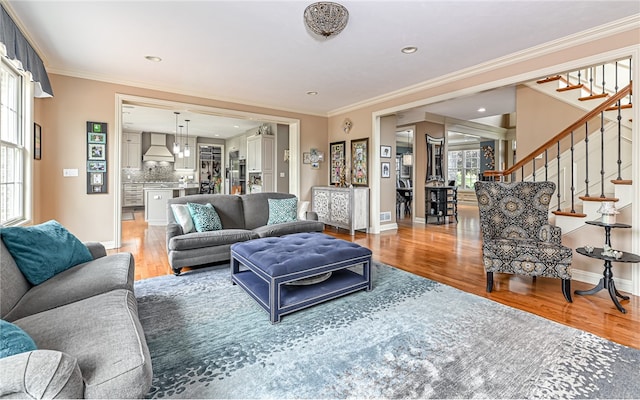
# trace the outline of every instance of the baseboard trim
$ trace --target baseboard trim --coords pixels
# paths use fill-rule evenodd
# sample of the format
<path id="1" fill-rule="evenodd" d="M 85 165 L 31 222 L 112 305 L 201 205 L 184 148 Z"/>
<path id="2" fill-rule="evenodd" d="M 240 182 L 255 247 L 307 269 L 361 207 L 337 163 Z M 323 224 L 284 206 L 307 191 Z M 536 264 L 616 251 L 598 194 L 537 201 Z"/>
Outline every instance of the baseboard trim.
<path id="1" fill-rule="evenodd" d="M 588 283 L 596 285 L 603 276 L 602 274 L 587 271 L 572 269 L 572 280 Z M 632 281 L 628 279 L 622 279 L 614 277 L 615 285 L 618 290 L 630 293 L 633 293 L 632 287 L 633 289 Z"/>
<path id="2" fill-rule="evenodd" d="M 398 228 L 398 227 L 397 223 L 389 223 L 391 224 L 386 224 L 380 225 L 379 230 L 379 232 L 381 232 L 393 230 L 397 230 Z"/>

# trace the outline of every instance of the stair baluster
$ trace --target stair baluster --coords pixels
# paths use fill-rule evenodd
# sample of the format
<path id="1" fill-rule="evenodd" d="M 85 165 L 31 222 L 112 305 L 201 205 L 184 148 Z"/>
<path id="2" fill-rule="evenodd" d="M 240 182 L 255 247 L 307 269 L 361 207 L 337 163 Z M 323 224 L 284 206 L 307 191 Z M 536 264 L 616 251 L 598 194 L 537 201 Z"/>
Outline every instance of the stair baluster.
<path id="1" fill-rule="evenodd" d="M 601 192 L 600 196 L 601 198 L 605 198 L 604 189 L 604 177 L 605 173 L 604 160 L 604 134 L 605 130 L 604 125 L 604 111 L 600 112 L 601 118 L 600 130 L 601 136 L 601 169 L 600 173 L 601 175 L 600 179 L 601 185 Z"/>
<path id="2" fill-rule="evenodd" d="M 557 146 L 557 198 L 558 201 L 557 206 L 557 211 L 560 212 L 561 210 L 561 198 L 560 191 L 561 193 L 560 176 L 560 170 L 561 172 L 560 165 L 560 157 L 561 151 L 560 146 L 560 142 L 558 139 Z"/>
<path id="3" fill-rule="evenodd" d="M 570 137 L 571 143 L 570 150 L 571 158 L 571 188 L 570 186 L 571 194 L 571 213 L 575 213 L 575 193 L 574 170 L 574 132 L 572 129 Z"/>
<path id="4" fill-rule="evenodd" d="M 602 80 L 602 94 L 603 96 L 606 95 L 606 91 L 605 90 L 606 86 L 605 77 L 605 64 L 603 64 L 602 67 L 602 75 L 603 73 Z"/>
<path id="5" fill-rule="evenodd" d="M 534 158 L 533 161 L 533 168 L 532 177 L 534 183 L 536 180 L 536 158 Z"/>
<path id="6" fill-rule="evenodd" d="M 590 95 L 593 95 L 593 88 L 594 74 L 595 68 L 591 66 L 590 70 L 589 87 Z"/>
<path id="7" fill-rule="evenodd" d="M 585 172 L 585 197 L 590 197 L 589 192 L 589 154 L 588 149 L 589 137 L 588 122 L 585 122 L 585 140 L 584 138 L 585 146 L 585 165 L 586 163 Z"/>
<path id="8" fill-rule="evenodd" d="M 548 149 L 545 149 L 545 165 L 544 163 L 545 169 L 545 181 L 548 181 Z"/>
<path id="9" fill-rule="evenodd" d="M 617 126 L 618 130 L 617 135 L 617 147 L 618 145 L 617 152 L 618 150 L 617 165 L 618 174 L 616 180 L 622 181 L 621 172 L 621 167 L 622 163 L 621 158 L 621 147 L 622 129 L 622 125 L 621 120 L 622 122 L 621 109 L 621 103 L 619 100 L 617 103 Z"/>

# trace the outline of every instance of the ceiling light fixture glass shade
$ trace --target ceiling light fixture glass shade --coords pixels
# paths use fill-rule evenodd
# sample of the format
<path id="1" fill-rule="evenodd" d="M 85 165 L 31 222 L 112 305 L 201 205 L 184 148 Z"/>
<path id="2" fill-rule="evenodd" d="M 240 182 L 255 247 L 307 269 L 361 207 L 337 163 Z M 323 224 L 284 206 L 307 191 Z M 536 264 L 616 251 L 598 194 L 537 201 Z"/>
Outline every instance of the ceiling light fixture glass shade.
<path id="1" fill-rule="evenodd" d="M 190 157 L 189 137 L 189 121 L 191 121 L 187 119 L 185 120 L 186 124 L 186 140 L 184 148 L 184 157 Z"/>
<path id="2" fill-rule="evenodd" d="M 184 158 L 184 153 L 180 145 L 182 141 L 182 131 L 183 125 L 179 125 L 179 132 L 178 144 L 179 142 L 178 149 L 178 154 L 177 152 L 178 158 Z"/>
<path id="3" fill-rule="evenodd" d="M 326 37 L 334 36 L 341 32 L 347 25 L 349 14 L 347 9 L 343 6 L 337 3 L 331 2 L 317 2 L 308 6 L 304 12 L 304 20 L 307 27 L 314 33 L 321 36 Z"/>
<path id="4" fill-rule="evenodd" d="M 411 153 L 405 153 L 407 154 L 403 154 L 402 159 L 403 165 L 408 166 L 412 166 L 413 162 Z"/>
<path id="5" fill-rule="evenodd" d="M 180 113 L 178 112 L 174 112 L 174 113 L 176 117 L 176 126 L 174 139 L 172 152 L 174 153 L 172 154 L 178 154 L 180 150 L 180 146 L 178 142 L 178 117 Z"/>

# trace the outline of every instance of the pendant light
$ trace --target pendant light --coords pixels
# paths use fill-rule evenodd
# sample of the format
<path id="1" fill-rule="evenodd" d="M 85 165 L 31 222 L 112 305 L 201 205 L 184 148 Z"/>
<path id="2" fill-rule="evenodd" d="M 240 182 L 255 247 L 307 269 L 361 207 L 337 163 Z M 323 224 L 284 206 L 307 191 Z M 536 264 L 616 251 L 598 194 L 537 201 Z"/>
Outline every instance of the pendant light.
<path id="1" fill-rule="evenodd" d="M 174 113 L 176 117 L 176 126 L 174 139 L 173 148 L 173 154 L 178 154 L 180 151 L 180 145 L 178 142 L 178 117 L 180 113 L 178 112 L 174 112 Z"/>
<path id="2" fill-rule="evenodd" d="M 184 148 L 184 157 L 190 157 L 189 137 L 189 124 L 190 120 L 188 119 L 185 120 L 186 124 L 186 140 Z"/>
<path id="3" fill-rule="evenodd" d="M 182 135 L 182 131 L 183 125 L 179 125 L 180 136 L 179 137 L 178 154 L 178 158 L 184 158 L 184 153 L 182 149 L 181 150 Z"/>

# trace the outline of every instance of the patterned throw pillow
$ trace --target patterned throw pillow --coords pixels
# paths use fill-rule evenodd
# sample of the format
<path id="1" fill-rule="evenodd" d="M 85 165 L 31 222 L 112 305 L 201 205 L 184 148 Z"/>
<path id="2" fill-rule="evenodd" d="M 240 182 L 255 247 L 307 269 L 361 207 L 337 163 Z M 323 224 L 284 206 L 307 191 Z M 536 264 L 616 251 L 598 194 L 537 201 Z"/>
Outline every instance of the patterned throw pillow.
<path id="1" fill-rule="evenodd" d="M 267 224 L 268 225 L 290 222 L 297 220 L 297 197 L 286 199 L 268 199 L 269 209 L 269 218 Z"/>
<path id="2" fill-rule="evenodd" d="M 196 229 L 199 232 L 219 230 L 223 229 L 221 220 L 214 207 L 209 202 L 205 205 L 194 203 L 187 203 L 188 207 Z"/>

